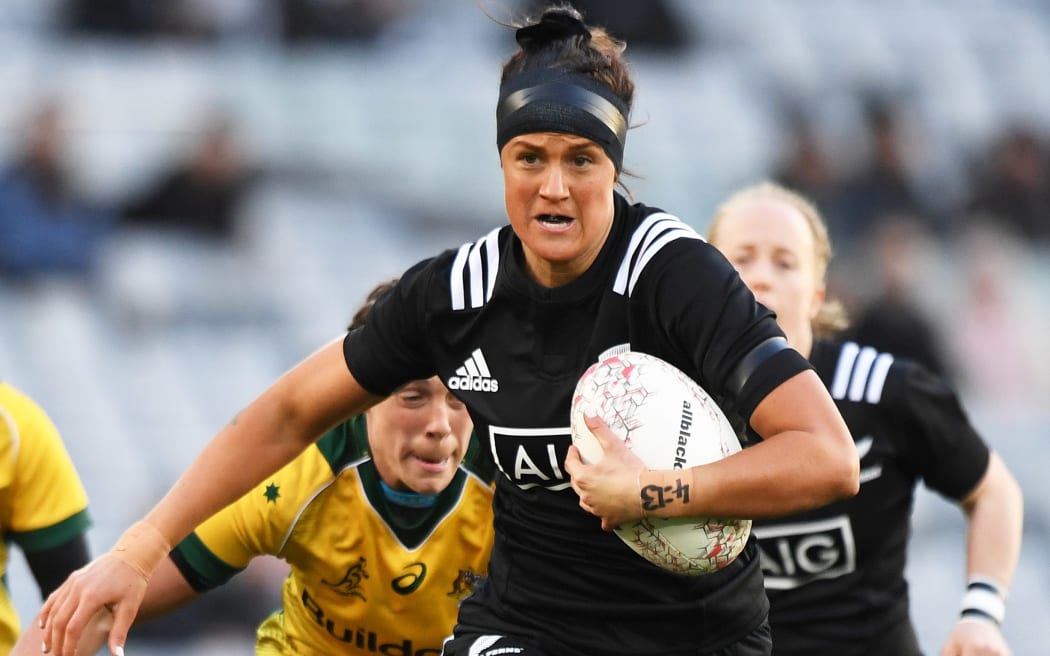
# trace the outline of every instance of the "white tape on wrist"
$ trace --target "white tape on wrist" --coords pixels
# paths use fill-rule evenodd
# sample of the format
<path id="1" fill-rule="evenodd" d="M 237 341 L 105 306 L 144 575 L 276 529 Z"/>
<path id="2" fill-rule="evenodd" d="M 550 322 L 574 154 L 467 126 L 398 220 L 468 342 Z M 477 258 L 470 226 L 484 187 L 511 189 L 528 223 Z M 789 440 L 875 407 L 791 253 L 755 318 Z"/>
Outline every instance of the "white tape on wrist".
<path id="1" fill-rule="evenodd" d="M 1000 626 L 1005 616 L 1005 596 L 997 584 L 990 580 L 981 578 L 971 578 L 967 591 L 964 595 L 960 607 L 960 615 L 962 619 L 978 619 L 992 622 Z"/>

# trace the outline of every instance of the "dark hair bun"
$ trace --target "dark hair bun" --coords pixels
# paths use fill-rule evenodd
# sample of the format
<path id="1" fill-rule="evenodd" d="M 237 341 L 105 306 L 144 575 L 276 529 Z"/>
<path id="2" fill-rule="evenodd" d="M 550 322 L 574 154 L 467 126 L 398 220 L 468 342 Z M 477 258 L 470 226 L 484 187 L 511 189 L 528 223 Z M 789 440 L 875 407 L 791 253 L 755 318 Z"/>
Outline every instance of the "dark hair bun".
<path id="1" fill-rule="evenodd" d="M 580 18 L 578 13 L 571 8 L 565 7 L 546 10 L 537 23 L 519 28 L 515 34 L 516 41 L 525 50 L 535 50 L 557 41 L 567 40 L 576 37 L 581 37 L 581 44 L 589 41 L 591 37 L 590 30 Z"/>

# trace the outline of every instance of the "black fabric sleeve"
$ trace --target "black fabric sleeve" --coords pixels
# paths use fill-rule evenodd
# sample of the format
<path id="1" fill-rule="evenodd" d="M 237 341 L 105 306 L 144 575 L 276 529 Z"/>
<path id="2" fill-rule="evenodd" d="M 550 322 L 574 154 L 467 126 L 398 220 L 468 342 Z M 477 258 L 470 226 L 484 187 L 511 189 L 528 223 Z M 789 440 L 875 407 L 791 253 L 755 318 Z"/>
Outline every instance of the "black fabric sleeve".
<path id="1" fill-rule="evenodd" d="M 347 334 L 343 343 L 344 358 L 355 379 L 367 390 L 376 395 L 385 396 L 409 380 L 430 378 L 435 372 L 425 347 L 425 316 L 434 259 L 428 259 L 417 264 L 403 274 L 394 289 L 376 301 L 363 327 Z"/>
<path id="2" fill-rule="evenodd" d="M 40 589 L 42 598 L 46 597 L 61 585 L 72 572 L 87 564 L 90 560 L 88 544 L 85 536 L 81 534 L 58 546 L 38 551 L 26 552 L 24 554 L 28 566 Z"/>
<path id="3" fill-rule="evenodd" d="M 775 352 L 765 359 L 756 367 L 742 387 L 737 398 L 737 404 L 742 416 L 749 418 L 761 401 L 780 384 L 800 373 L 813 367 L 804 357 L 792 348 L 787 348 Z"/>
<path id="4" fill-rule="evenodd" d="M 906 451 L 911 457 L 917 474 L 921 476 L 928 487 L 951 499 L 960 500 L 969 494 L 981 480 L 988 467 L 990 450 L 970 422 L 952 386 L 943 378 L 934 374 L 919 364 L 906 360 L 895 360 L 887 379 L 884 402 L 888 404 L 890 411 L 900 417 L 905 429 Z"/>

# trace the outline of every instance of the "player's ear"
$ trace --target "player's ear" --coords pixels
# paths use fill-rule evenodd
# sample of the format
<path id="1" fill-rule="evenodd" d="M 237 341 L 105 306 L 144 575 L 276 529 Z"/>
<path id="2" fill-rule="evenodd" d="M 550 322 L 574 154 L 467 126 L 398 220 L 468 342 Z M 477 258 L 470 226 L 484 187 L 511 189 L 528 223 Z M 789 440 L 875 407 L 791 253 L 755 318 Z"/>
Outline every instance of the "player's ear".
<path id="1" fill-rule="evenodd" d="M 809 317 L 810 321 L 815 320 L 823 306 L 826 296 L 826 287 L 822 282 L 815 286 L 809 312 Z"/>

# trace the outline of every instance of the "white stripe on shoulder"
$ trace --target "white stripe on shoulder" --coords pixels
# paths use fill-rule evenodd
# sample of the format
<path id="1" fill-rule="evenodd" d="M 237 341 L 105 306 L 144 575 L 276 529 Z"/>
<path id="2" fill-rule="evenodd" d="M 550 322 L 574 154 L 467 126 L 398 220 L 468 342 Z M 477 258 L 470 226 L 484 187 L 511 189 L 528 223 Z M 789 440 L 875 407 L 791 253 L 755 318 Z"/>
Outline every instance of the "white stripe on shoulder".
<path id="1" fill-rule="evenodd" d="M 499 264 L 498 235 L 502 227 L 492 229 L 485 237 L 463 245 L 459 248 L 452 265 L 450 275 L 451 304 L 452 310 L 462 310 L 467 308 L 467 294 L 469 289 L 469 302 L 471 308 L 478 308 L 491 299 Z M 484 260 L 481 256 L 484 249 Z"/>
<path id="2" fill-rule="evenodd" d="M 647 217 L 634 231 L 623 259 L 618 270 L 613 289 L 615 293 L 629 296 L 646 264 L 666 245 L 678 239 L 694 239 L 703 241 L 702 237 L 689 226 L 673 215 L 661 212 L 657 212 Z"/>
<path id="3" fill-rule="evenodd" d="M 873 347 L 863 347 L 860 352 L 857 358 L 849 388 L 848 397 L 850 401 L 860 401 L 863 397 L 871 367 L 876 357 L 877 353 Z"/>
<path id="4" fill-rule="evenodd" d="M 835 372 L 830 391 L 833 399 L 839 400 L 845 397 L 853 368 L 853 364 L 859 352 L 859 348 L 857 344 L 853 342 L 846 342 L 841 348 Z"/>
<path id="5" fill-rule="evenodd" d="M 465 244 L 459 248 L 451 269 L 450 279 L 451 297 L 451 305 L 453 310 L 460 310 L 465 308 L 465 293 L 463 281 L 463 272 L 470 249 L 473 244 Z"/>
<path id="6" fill-rule="evenodd" d="M 868 403 L 875 404 L 879 403 L 884 386 L 890 367 L 894 360 L 893 356 L 888 353 L 880 353 L 873 366 L 865 398 Z"/>
<path id="7" fill-rule="evenodd" d="M 842 345 L 830 391 L 833 399 L 876 404 L 880 402 L 886 379 L 894 358 L 890 353 L 880 353 L 871 347 L 861 347 L 853 342 L 848 342 Z"/>

